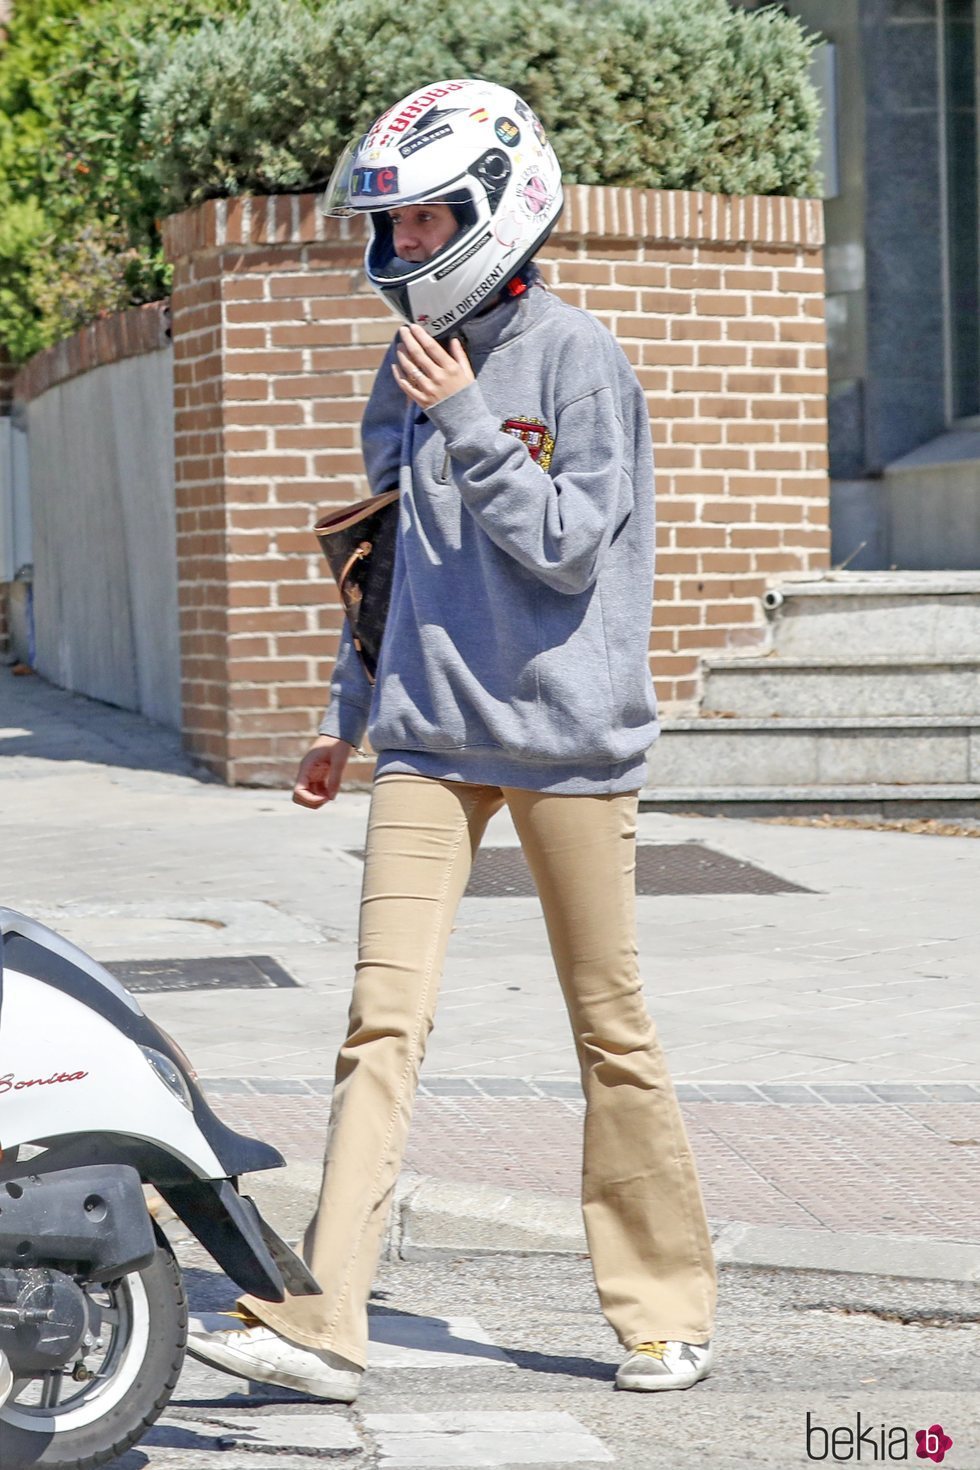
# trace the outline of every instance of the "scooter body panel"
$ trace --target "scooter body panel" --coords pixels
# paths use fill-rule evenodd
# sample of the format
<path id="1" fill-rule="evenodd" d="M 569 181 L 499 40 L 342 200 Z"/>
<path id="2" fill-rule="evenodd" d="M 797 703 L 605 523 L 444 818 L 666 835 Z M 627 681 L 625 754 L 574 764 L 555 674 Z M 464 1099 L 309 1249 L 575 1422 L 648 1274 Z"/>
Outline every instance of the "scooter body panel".
<path id="1" fill-rule="evenodd" d="M 237 1134 L 215 1115 L 184 1058 L 169 1037 L 144 1014 L 132 996 L 95 961 L 53 931 L 9 909 L 0 908 L 0 1147 L 85 1135 L 126 1137 L 174 1160 L 177 1174 L 204 1178 L 233 1177 L 284 1165 L 283 1155 L 266 1143 Z M 180 1078 L 183 1101 L 150 1069 L 146 1051 L 157 1052 Z M 53 1109 L 42 1109 L 50 1123 L 55 1110 L 58 1127 L 43 1132 L 34 1121 L 34 1102 L 47 1092 L 58 1096 Z M 134 1162 L 116 1149 L 102 1157 L 89 1151 L 76 1162 Z M 85 1119 L 76 1122 L 75 1103 L 84 1098 Z M 93 1065 L 78 1061 L 69 1071 L 67 1062 L 84 1055 Z M 12 1099 L 29 1100 L 26 1107 L 10 1106 Z M 101 1048 L 97 1067 L 93 1060 L 93 1044 Z"/>
<path id="2" fill-rule="evenodd" d="M 140 1047 L 102 1016 L 62 992 L 54 991 L 42 981 L 5 967 L 2 1017 L 0 1021 L 0 1145 L 3 1149 L 81 1134 L 124 1134 L 135 1139 L 164 1145 L 189 1171 L 201 1178 L 217 1178 L 227 1172 L 197 1125 L 193 1112 L 177 1097 L 151 1067 Z"/>
<path id="3" fill-rule="evenodd" d="M 284 1164 L 277 1150 L 226 1127 L 212 1110 L 181 1050 L 108 972 L 62 937 L 12 910 L 0 908 L 0 1150 L 0 1186 L 4 1200 L 0 1242 L 0 1460 L 12 1467 L 36 1464 L 40 1453 L 53 1470 L 104 1463 L 141 1436 L 176 1384 L 186 1338 L 186 1304 L 174 1253 L 150 1221 L 142 1183 L 154 1183 L 222 1268 L 245 1290 L 275 1302 L 290 1294 L 319 1294 L 320 1288 L 306 1266 L 264 1221 L 251 1200 L 238 1193 L 238 1176 Z M 48 1393 L 50 1379 L 60 1386 L 38 1406 L 31 1393 Z"/>

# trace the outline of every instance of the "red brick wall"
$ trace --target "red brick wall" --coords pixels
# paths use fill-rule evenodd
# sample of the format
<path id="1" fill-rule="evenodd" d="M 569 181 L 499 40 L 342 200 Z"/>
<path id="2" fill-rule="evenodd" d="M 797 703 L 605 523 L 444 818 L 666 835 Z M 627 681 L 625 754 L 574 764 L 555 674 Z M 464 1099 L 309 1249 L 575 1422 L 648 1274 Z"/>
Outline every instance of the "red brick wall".
<path id="1" fill-rule="evenodd" d="M 188 745 L 229 781 L 265 784 L 287 781 L 322 712 L 340 627 L 339 605 L 310 530 L 318 513 L 368 493 L 357 443 L 359 414 L 395 323 L 361 280 L 362 224 L 322 220 L 310 195 L 265 200 L 215 201 L 167 222 L 167 249 L 176 266 L 173 298 L 178 528 L 185 726 Z M 560 228 L 543 255 L 546 278 L 560 296 L 595 313 L 615 331 L 648 395 L 658 471 L 658 575 L 651 652 L 658 692 L 667 713 L 691 709 L 697 698 L 699 655 L 760 641 L 763 633 L 759 596 L 773 575 L 817 572 L 829 564 L 821 208 L 818 202 L 572 187 Z M 351 778 L 368 779 L 370 765 L 355 761 Z"/>

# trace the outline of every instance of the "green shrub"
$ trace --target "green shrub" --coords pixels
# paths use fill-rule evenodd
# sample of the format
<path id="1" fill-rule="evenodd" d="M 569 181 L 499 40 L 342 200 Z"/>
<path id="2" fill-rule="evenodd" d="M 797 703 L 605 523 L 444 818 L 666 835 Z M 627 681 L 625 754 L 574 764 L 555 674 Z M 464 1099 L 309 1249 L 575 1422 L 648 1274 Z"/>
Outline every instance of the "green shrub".
<path id="1" fill-rule="evenodd" d="M 736 194 L 781 194 L 803 196 L 817 192 L 819 106 L 807 72 L 812 43 L 797 23 L 775 8 L 752 13 L 732 9 L 726 0 L 615 0 L 602 35 L 597 62 L 627 132 L 604 146 L 601 169 L 604 182 Z"/>
<path id="2" fill-rule="evenodd" d="M 34 300 L 34 288 L 53 240 L 52 231 L 38 203 L 31 198 L 24 202 L 6 204 L 0 211 L 0 341 L 12 360 L 21 361 L 55 338 L 42 330 Z"/>
<path id="3" fill-rule="evenodd" d="M 165 294 L 169 283 L 156 225 L 164 206 L 157 183 L 146 169 L 140 126 L 143 104 L 140 79 L 145 55 L 162 30 L 173 37 L 197 26 L 204 15 L 231 15 L 242 8 L 239 0 L 89 0 L 17 0 L 5 45 L 0 43 L 0 306 L 0 341 L 18 361 L 104 310 Z"/>
<path id="4" fill-rule="evenodd" d="M 798 24 L 775 9 L 747 14 L 720 0 L 505 0 L 481 7 L 472 0 L 412 0 L 407 27 L 405 0 L 326 0 L 313 10 L 301 0 L 255 0 L 244 14 L 222 24 L 210 23 L 162 48 L 146 71 L 144 137 L 153 155 L 150 169 L 174 209 L 215 195 L 300 189 L 322 183 L 340 146 L 401 95 L 436 77 L 474 75 L 513 86 L 535 107 L 550 132 L 568 180 L 732 192 L 813 193 L 818 104 L 806 76 L 810 45 Z"/>
<path id="5" fill-rule="evenodd" d="M 798 24 L 774 8 L 749 14 L 719 0 L 254 0 L 17 0 L 6 43 L 0 40 L 0 345 L 20 360 L 99 312 L 166 294 L 170 280 L 160 247 L 159 222 L 164 214 L 212 196 L 301 190 L 323 184 L 341 147 L 398 97 L 439 76 L 482 76 L 520 91 L 544 120 L 568 181 L 798 195 L 816 192 L 817 102 L 806 76 L 810 44 Z"/>
<path id="6" fill-rule="evenodd" d="M 44 324 L 44 335 L 52 340 L 68 335 L 99 316 L 157 296 L 156 264 L 129 242 L 124 230 L 93 222 L 77 231 L 70 239 L 54 243 L 35 268 L 32 285 L 33 298 Z"/>

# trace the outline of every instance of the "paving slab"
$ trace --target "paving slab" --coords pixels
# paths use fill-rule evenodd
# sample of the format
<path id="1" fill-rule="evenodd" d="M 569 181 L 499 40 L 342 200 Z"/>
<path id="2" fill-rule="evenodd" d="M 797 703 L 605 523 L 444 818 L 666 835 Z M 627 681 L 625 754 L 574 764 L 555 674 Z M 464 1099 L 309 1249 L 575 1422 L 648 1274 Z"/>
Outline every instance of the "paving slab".
<path id="1" fill-rule="evenodd" d="M 365 1423 L 377 1438 L 381 1470 L 422 1470 L 426 1467 L 444 1467 L 448 1470 L 465 1470 L 469 1467 L 612 1463 L 614 1454 L 568 1413 L 524 1411 L 451 1411 L 431 1413 L 395 1413 L 367 1415 Z"/>
<path id="2" fill-rule="evenodd" d="M 759 869 L 795 891 L 759 893 L 676 893 L 637 900 L 639 945 L 646 995 L 673 1070 L 713 1221 L 750 1227 L 889 1237 L 971 1246 L 977 1241 L 976 1102 L 980 1080 L 980 908 L 977 904 L 980 846 L 968 837 L 798 826 L 643 812 L 639 819 L 640 841 L 667 849 L 692 846 Z M 300 811 L 285 792 L 225 789 L 183 757 L 175 737 L 141 718 L 0 670 L 0 893 L 5 903 L 48 921 L 106 963 L 241 959 L 243 974 L 263 954 L 296 981 L 294 989 L 182 989 L 141 995 L 141 1003 L 187 1050 L 231 1123 L 277 1142 L 292 1164 L 282 1179 L 254 1182 L 297 1220 L 315 1197 L 334 1057 L 346 1027 L 368 797 L 350 791 L 320 814 Z M 575 1055 L 536 898 L 468 896 L 461 905 L 450 944 L 437 1025 L 428 1049 L 406 1166 L 414 1175 L 463 1188 L 489 1188 L 571 1204 L 577 1195 L 582 1111 Z M 517 836 L 505 811 L 492 822 L 487 844 L 514 848 Z"/>

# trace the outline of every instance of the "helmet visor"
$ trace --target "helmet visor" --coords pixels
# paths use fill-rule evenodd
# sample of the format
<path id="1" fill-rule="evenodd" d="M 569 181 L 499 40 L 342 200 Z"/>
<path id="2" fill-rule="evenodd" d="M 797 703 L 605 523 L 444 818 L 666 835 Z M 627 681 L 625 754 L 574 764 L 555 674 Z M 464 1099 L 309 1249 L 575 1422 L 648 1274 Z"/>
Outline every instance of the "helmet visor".
<path id="1" fill-rule="evenodd" d="M 355 158 L 364 141 L 363 136 L 354 140 L 347 145 L 335 164 L 321 201 L 321 210 L 324 215 L 339 217 L 349 216 L 357 212 L 351 203 L 351 189 Z"/>
<path id="2" fill-rule="evenodd" d="M 407 190 L 405 180 L 399 178 L 399 167 L 395 165 L 373 166 L 364 162 L 366 134 L 349 143 L 336 163 L 321 200 L 320 208 L 324 215 L 342 217 L 391 209 L 406 204 L 425 202 L 448 202 L 465 207 L 471 203 L 471 194 L 464 174 L 449 179 L 437 187 L 430 183 L 423 189 Z"/>
<path id="3" fill-rule="evenodd" d="M 360 137 L 347 146 L 335 165 L 321 202 L 321 210 L 325 215 L 342 217 L 367 212 L 385 210 L 402 201 L 398 166 L 369 166 L 363 162 L 363 147 L 366 137 Z"/>

